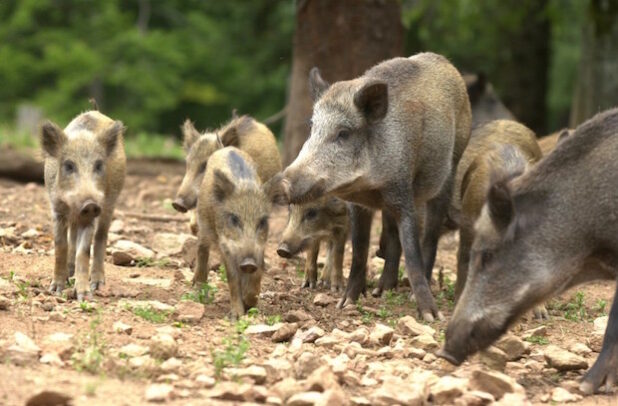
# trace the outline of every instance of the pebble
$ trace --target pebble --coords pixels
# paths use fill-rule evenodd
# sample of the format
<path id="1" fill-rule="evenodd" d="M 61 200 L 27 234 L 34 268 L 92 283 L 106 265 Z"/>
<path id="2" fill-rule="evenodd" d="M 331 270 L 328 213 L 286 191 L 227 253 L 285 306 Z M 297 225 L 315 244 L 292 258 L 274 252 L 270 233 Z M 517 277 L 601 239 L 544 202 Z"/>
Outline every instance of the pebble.
<path id="1" fill-rule="evenodd" d="M 506 364 L 508 358 L 505 352 L 498 348 L 493 346 L 491 346 L 484 350 L 479 353 L 479 357 L 482 363 L 492 369 L 500 371 L 504 371 Z"/>
<path id="2" fill-rule="evenodd" d="M 270 339 L 274 342 L 282 342 L 287 341 L 292 338 L 298 329 L 298 323 L 283 323 L 279 327 L 274 333 Z"/>
<path id="3" fill-rule="evenodd" d="M 549 367 L 554 368 L 559 371 L 564 371 L 584 369 L 588 367 L 587 361 L 579 355 L 574 354 L 555 345 L 548 345 L 544 351 L 544 355 L 546 362 Z"/>
<path id="4" fill-rule="evenodd" d="M 175 319 L 182 322 L 189 323 L 196 323 L 200 321 L 203 317 L 205 313 L 205 308 L 203 304 L 191 301 L 181 301 L 176 305 L 175 310 Z"/>
<path id="5" fill-rule="evenodd" d="M 318 326 L 313 326 L 304 332 L 300 333 L 300 337 L 303 343 L 312 343 L 316 341 L 318 339 L 324 336 L 325 334 L 324 330 Z"/>
<path id="6" fill-rule="evenodd" d="M 415 318 L 411 316 L 404 316 L 398 320 L 397 325 L 398 330 L 404 334 L 412 336 L 425 335 L 433 336 L 435 334 L 435 330 L 431 327 L 417 322 Z"/>
<path id="7" fill-rule="evenodd" d="M 560 404 L 564 403 L 575 402 L 581 400 L 582 396 L 577 394 L 573 394 L 566 389 L 559 387 L 557 387 L 552 390 L 551 395 L 551 400 Z"/>
<path id="8" fill-rule="evenodd" d="M 392 339 L 394 332 L 392 328 L 383 324 L 377 323 L 373 328 L 370 334 L 370 342 L 377 345 L 389 345 Z"/>
<path id="9" fill-rule="evenodd" d="M 177 354 L 178 349 L 178 345 L 175 340 L 171 335 L 159 333 L 154 336 L 150 339 L 150 352 L 153 356 L 158 358 L 167 359 L 173 357 Z"/>
<path id="10" fill-rule="evenodd" d="M 118 321 L 114 323 L 112 327 L 115 333 L 124 334 L 131 335 L 133 330 L 133 327 L 120 321 Z"/>
<path id="11" fill-rule="evenodd" d="M 472 373 L 469 383 L 469 388 L 489 393 L 497 400 L 503 397 L 505 393 L 511 393 L 515 391 L 515 381 L 506 375 L 496 371 L 475 370 Z"/>
<path id="12" fill-rule="evenodd" d="M 430 389 L 430 400 L 435 404 L 440 405 L 453 403 L 455 399 L 463 395 L 467 388 L 468 380 L 463 378 L 459 378 L 447 375 L 440 378 Z"/>
<path id="13" fill-rule="evenodd" d="M 287 400 L 286 405 L 291 406 L 312 406 L 319 402 L 322 396 L 321 392 L 310 391 L 312 392 L 305 392 L 297 393 L 293 395 Z"/>
<path id="14" fill-rule="evenodd" d="M 428 352 L 432 352 L 438 349 L 440 345 L 436 341 L 431 335 L 426 334 L 422 334 L 412 338 L 410 344 L 415 347 L 420 348 Z"/>
<path id="15" fill-rule="evenodd" d="M 145 400 L 149 402 L 165 402 L 171 400 L 174 388 L 171 384 L 152 384 L 146 388 L 145 395 Z"/>
<path id="16" fill-rule="evenodd" d="M 503 351 L 506 355 L 508 361 L 514 361 L 521 358 L 528 350 L 526 343 L 521 339 L 515 335 L 509 334 L 502 337 L 499 341 L 495 343 L 495 347 L 496 347 Z"/>
<path id="17" fill-rule="evenodd" d="M 335 301 L 335 299 L 324 293 L 319 293 L 315 295 L 313 302 L 314 305 L 322 307 L 326 307 L 327 306 Z"/>

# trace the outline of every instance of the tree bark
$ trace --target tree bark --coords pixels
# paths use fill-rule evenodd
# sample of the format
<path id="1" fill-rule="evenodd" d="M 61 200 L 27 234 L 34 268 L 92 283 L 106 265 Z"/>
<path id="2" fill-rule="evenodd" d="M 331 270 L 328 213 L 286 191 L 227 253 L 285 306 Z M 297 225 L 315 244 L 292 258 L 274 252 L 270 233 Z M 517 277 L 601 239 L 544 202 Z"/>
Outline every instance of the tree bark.
<path id="1" fill-rule="evenodd" d="M 381 61 L 403 54 L 404 29 L 401 20 L 401 6 L 398 0 L 302 0 L 297 2 L 292 69 L 286 118 L 284 128 L 284 146 L 283 161 L 286 166 L 294 160 L 310 132 L 309 123 L 313 104 L 308 87 L 308 74 L 310 69 L 315 66 L 319 67 L 324 78 L 330 82 L 351 79 L 360 75 L 367 69 Z"/>
<path id="2" fill-rule="evenodd" d="M 578 76 L 571 112 L 569 125 L 573 128 L 590 118 L 598 112 L 618 105 L 618 0 L 591 0 L 589 6 L 584 29 Z"/>

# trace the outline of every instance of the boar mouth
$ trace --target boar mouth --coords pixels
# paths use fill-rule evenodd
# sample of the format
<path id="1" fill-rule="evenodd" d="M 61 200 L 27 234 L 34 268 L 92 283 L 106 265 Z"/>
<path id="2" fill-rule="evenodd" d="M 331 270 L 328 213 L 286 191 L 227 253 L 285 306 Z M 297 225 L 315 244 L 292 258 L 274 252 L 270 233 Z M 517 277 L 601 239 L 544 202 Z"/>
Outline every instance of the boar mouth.
<path id="1" fill-rule="evenodd" d="M 462 364 L 466 357 L 462 358 L 457 358 L 457 357 L 446 350 L 446 347 L 442 347 L 436 354 L 436 356 L 437 356 L 444 359 L 450 363 L 456 366 L 458 366 Z"/>

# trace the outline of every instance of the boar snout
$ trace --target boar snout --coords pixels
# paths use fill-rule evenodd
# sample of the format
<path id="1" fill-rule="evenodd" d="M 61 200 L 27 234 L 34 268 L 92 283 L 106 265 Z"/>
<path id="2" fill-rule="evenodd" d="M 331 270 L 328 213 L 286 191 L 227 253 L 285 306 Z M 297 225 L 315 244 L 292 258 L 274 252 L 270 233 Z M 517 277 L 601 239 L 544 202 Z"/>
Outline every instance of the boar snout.
<path id="1" fill-rule="evenodd" d="M 87 220 L 91 220 L 97 217 L 101 214 L 101 207 L 97 203 L 92 200 L 87 200 L 82 206 L 80 210 L 80 218 Z"/>
<path id="2" fill-rule="evenodd" d="M 245 273 L 254 273 L 258 268 L 257 264 L 254 258 L 247 258 L 243 259 L 239 266 L 240 266 L 241 271 Z"/>
<path id="3" fill-rule="evenodd" d="M 173 208 L 177 211 L 182 213 L 186 213 L 188 210 L 188 208 L 186 204 L 185 203 L 184 199 L 177 197 L 172 203 Z"/>
<path id="4" fill-rule="evenodd" d="M 291 258 L 292 256 L 292 254 L 290 250 L 288 245 L 286 243 L 282 243 L 278 246 L 277 251 L 277 253 L 280 257 L 285 258 Z"/>

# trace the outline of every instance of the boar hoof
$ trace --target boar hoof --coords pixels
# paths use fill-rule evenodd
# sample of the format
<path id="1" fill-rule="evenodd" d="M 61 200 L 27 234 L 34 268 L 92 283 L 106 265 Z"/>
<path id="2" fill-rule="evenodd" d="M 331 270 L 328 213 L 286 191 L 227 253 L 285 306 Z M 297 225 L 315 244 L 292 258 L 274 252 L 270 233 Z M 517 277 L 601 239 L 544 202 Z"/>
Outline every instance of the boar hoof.
<path id="1" fill-rule="evenodd" d="M 92 294 L 90 291 L 86 291 L 82 292 L 77 292 L 77 296 L 76 294 L 77 300 L 79 302 L 90 301 L 93 299 Z"/>
<path id="2" fill-rule="evenodd" d="M 65 287 L 65 283 L 64 282 L 60 282 L 52 281 L 52 282 L 49 288 L 49 292 L 57 295 L 61 295 Z"/>
<path id="3" fill-rule="evenodd" d="M 300 286 L 303 288 L 308 288 L 313 289 L 316 287 L 316 283 L 315 281 L 311 281 L 306 279 L 307 280 L 304 280 L 302 285 Z"/>
<path id="4" fill-rule="evenodd" d="M 610 393 L 618 378 L 618 348 L 616 348 L 616 344 L 612 343 L 613 348 L 603 348 L 596 361 L 591 368 L 586 374 L 580 386 L 580 391 L 588 395 L 595 393 L 605 381 L 606 387 L 606 393 Z"/>
<path id="5" fill-rule="evenodd" d="M 433 314 L 429 311 L 427 311 L 422 313 L 422 316 L 425 322 L 434 322 L 435 318 L 434 320 Z"/>
<path id="6" fill-rule="evenodd" d="M 348 297 L 345 297 L 345 296 L 338 302 L 336 307 L 339 309 L 342 309 L 348 306 L 349 305 L 354 305 L 355 301 Z"/>
<path id="7" fill-rule="evenodd" d="M 105 283 L 104 281 L 98 281 L 96 282 L 91 282 L 90 284 L 90 288 L 92 292 L 96 291 L 103 287 Z"/>
<path id="8" fill-rule="evenodd" d="M 377 287 L 373 289 L 371 293 L 373 297 L 381 297 L 383 292 L 383 289 L 381 287 Z"/>
<path id="9" fill-rule="evenodd" d="M 535 307 L 533 311 L 534 315 L 534 318 L 538 320 L 549 320 L 549 314 L 545 306 L 544 305 L 540 305 L 540 306 Z"/>

